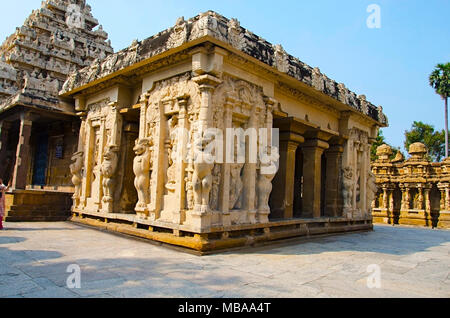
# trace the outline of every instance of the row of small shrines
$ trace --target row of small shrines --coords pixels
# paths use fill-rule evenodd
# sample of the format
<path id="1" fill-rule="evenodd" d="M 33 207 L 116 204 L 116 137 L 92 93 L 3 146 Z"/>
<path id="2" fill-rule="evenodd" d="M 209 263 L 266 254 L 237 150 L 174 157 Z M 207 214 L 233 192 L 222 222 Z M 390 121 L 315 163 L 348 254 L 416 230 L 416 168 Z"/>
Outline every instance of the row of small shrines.
<path id="1" fill-rule="evenodd" d="M 384 145 L 380 146 L 377 150 L 378 159 L 372 164 L 372 170 L 376 177 L 378 191 L 372 206 L 374 223 L 402 224 L 446 228 L 450 228 L 450 157 L 439 163 L 430 162 L 425 144 L 415 143 L 410 146 L 409 153 L 411 157 L 405 160 L 399 151 L 395 158 L 391 159 L 393 152 L 390 146 Z"/>

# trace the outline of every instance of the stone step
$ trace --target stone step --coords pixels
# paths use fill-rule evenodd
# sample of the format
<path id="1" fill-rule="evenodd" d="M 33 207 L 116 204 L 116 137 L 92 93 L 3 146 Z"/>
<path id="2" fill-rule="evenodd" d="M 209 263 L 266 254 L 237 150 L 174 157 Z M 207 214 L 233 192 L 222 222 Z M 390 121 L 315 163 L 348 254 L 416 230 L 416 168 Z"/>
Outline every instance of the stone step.
<path id="1" fill-rule="evenodd" d="M 36 215 L 49 216 L 56 216 L 69 215 L 71 211 L 65 210 L 17 210 L 15 211 L 8 211 L 6 214 L 10 216 L 32 216 Z"/>
<path id="2" fill-rule="evenodd" d="M 67 221 L 69 217 L 70 216 L 40 216 L 37 215 L 33 216 L 25 216 L 27 217 L 21 216 L 6 216 L 5 218 L 5 222 L 58 222 Z"/>

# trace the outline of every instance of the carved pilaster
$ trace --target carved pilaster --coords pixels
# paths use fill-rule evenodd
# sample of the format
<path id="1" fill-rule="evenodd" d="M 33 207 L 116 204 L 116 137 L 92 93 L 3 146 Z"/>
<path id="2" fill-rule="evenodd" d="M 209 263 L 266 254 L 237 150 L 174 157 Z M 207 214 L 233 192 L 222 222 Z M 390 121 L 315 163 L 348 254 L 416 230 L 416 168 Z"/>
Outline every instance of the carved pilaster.
<path id="1" fill-rule="evenodd" d="M 410 207 L 410 190 L 409 186 L 405 185 L 401 185 L 400 187 L 402 191 L 402 198 L 401 207 L 402 211 L 408 211 Z"/>
<path id="2" fill-rule="evenodd" d="M 325 142 L 317 139 L 315 140 L 309 140 L 304 144 L 302 145 L 304 166 L 303 164 L 303 181 L 305 185 L 303 193 L 303 214 L 305 217 L 316 218 L 321 218 L 321 194 L 322 156 L 323 152 L 330 146 Z"/>
<path id="3" fill-rule="evenodd" d="M 213 110 L 212 99 L 212 95 L 215 88 L 222 82 L 219 78 L 207 74 L 196 77 L 192 80 L 198 84 L 201 95 L 201 103 L 199 113 L 199 119 L 197 127 L 197 135 L 194 141 L 194 151 L 193 176 L 192 180 L 194 195 L 194 211 L 191 212 L 191 223 L 194 228 L 201 229 L 205 229 L 210 227 L 212 222 L 211 213 L 209 206 L 210 193 L 212 188 L 212 170 L 214 166 L 213 158 L 210 158 L 211 154 L 205 154 L 206 141 L 202 135 L 208 127 L 212 127 L 212 114 Z"/>
<path id="4" fill-rule="evenodd" d="M 202 75 L 194 78 L 193 77 L 193 81 L 197 83 L 199 87 L 201 94 L 201 102 L 199 114 L 199 126 L 205 128 L 210 127 L 212 119 L 212 105 L 211 101 L 212 97 L 212 94 L 214 90 L 222 81 L 218 78 L 211 75 Z"/>
<path id="5" fill-rule="evenodd" d="M 16 160 L 12 180 L 12 189 L 26 189 L 27 176 L 29 169 L 30 160 L 31 156 L 30 149 L 30 139 L 32 126 L 32 122 L 30 118 L 30 114 L 26 112 L 20 114 L 20 122 L 19 139 L 17 147 L 16 156 Z"/>
<path id="6" fill-rule="evenodd" d="M 229 202 L 230 200 L 230 167 L 231 169 L 230 163 L 226 161 L 222 167 L 222 186 L 221 184 L 222 191 L 219 205 L 222 212 L 222 222 L 224 226 L 231 225 L 230 212 Z M 229 96 L 225 99 L 224 110 L 224 127 L 228 128 L 232 127 L 232 112 L 236 101 L 233 97 Z M 225 152 L 227 151 L 226 147 L 227 141 L 224 144 L 224 148 Z"/>
<path id="7" fill-rule="evenodd" d="M 265 97 L 264 100 L 266 108 L 265 125 L 268 134 L 267 137 L 267 147 L 265 152 L 268 156 L 268 161 L 260 164 L 257 185 L 258 206 L 257 217 L 257 221 L 261 223 L 265 223 L 269 222 L 270 208 L 269 203 L 269 199 L 273 189 L 272 182 L 278 170 L 280 157 L 278 145 L 278 139 L 275 147 L 272 134 L 273 124 L 273 115 L 272 113 L 277 102 L 274 98 Z"/>
<path id="8" fill-rule="evenodd" d="M 387 187 L 383 186 L 383 195 L 382 204 L 381 208 L 384 209 L 388 209 L 389 205 L 389 189 Z"/>
<path id="9" fill-rule="evenodd" d="M 340 169 L 342 162 L 342 157 L 344 150 L 343 146 L 339 145 L 334 145 L 326 151 L 326 165 L 325 206 L 325 211 L 327 216 L 337 217 L 342 215 L 342 210 L 339 203 L 341 190 Z"/>
<path id="10" fill-rule="evenodd" d="M 280 155 L 280 168 L 273 181 L 274 189 L 277 190 L 273 192 L 272 199 L 272 215 L 276 218 L 284 218 L 286 219 L 293 218 L 294 214 L 294 190 L 296 154 L 297 149 L 304 140 L 302 136 L 296 136 L 296 140 L 280 140 L 280 147 L 279 151 Z"/>
<path id="11" fill-rule="evenodd" d="M 431 213 L 431 185 L 425 185 L 424 192 L 424 198 L 425 212 L 427 213 Z"/>

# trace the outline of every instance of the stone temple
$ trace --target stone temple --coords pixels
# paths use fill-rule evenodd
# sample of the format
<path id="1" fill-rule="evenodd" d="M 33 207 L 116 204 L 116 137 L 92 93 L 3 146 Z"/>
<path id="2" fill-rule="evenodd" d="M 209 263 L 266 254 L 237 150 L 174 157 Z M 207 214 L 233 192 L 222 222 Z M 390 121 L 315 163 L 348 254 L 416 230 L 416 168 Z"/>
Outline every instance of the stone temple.
<path id="1" fill-rule="evenodd" d="M 405 159 L 400 152 L 392 159 L 393 152 L 391 147 L 385 144 L 377 148 L 377 160 L 372 163 L 372 170 L 376 178 L 376 183 L 379 189 L 373 202 L 373 220 L 377 223 L 424 226 L 436 228 L 450 228 L 450 157 L 438 163 L 431 162 L 428 156 L 428 150 L 423 143 L 413 143 L 409 149 L 410 158 Z"/>
<path id="2" fill-rule="evenodd" d="M 236 19 L 229 20 L 211 10 L 188 20 L 179 17 L 174 26 L 142 41 L 135 41 L 127 48 L 112 55 L 103 31 L 92 32 L 99 56 L 85 67 L 70 73 L 59 92 L 58 102 L 67 107 L 63 114 L 77 115 L 81 123 L 72 120 L 72 131 L 61 135 L 78 139 L 72 142 L 73 153 L 69 176 L 74 184 L 71 220 L 118 232 L 195 250 L 202 253 L 296 237 L 369 230 L 373 229 L 371 209 L 376 193 L 375 178 L 370 169 L 370 149 L 380 127 L 388 126 L 381 107 L 373 106 L 363 95 L 358 95 L 287 53 L 281 45 L 274 45 L 243 28 Z M 32 121 L 22 115 L 22 127 Z M 86 33 L 94 24 L 85 23 Z M 33 171 L 34 163 L 30 162 L 28 170 Z M 49 145 L 49 152 L 57 148 Z M 86 9 L 82 16 L 89 16 Z M 33 179 L 28 184 L 34 186 Z"/>
<path id="3" fill-rule="evenodd" d="M 72 177 L 68 168 L 71 162 L 72 155 L 77 149 L 80 123 L 71 101 L 66 101 L 58 98 L 58 93 L 69 74 L 91 64 L 94 60 L 104 58 L 113 52 L 106 33 L 98 23 L 91 13 L 91 8 L 82 1 L 56 0 L 45 0 L 39 10 L 34 10 L 22 27 L 18 28 L 0 47 L 0 176 L 6 182 L 12 180 L 13 193 L 7 196 L 8 221 L 33 220 L 55 220 L 66 219 L 70 209 L 73 190 Z"/>

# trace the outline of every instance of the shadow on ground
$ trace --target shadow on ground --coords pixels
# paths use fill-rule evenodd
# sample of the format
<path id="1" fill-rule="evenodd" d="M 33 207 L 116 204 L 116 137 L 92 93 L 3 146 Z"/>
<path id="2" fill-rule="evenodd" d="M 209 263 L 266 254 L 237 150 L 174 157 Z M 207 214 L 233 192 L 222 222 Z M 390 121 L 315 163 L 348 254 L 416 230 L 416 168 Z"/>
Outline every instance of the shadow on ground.
<path id="1" fill-rule="evenodd" d="M 296 256 L 315 255 L 332 252 L 360 252 L 404 256 L 427 251 L 450 242 L 450 231 L 397 227 L 376 226 L 374 232 L 355 233 L 314 239 L 307 241 L 295 241 L 201 257 L 178 252 L 162 247 L 142 244 L 142 240 L 135 241 L 131 239 L 121 240 L 116 234 L 95 233 L 71 223 L 69 228 L 60 227 L 41 230 L 82 230 L 81 235 L 88 235 L 104 241 L 98 247 L 95 240 L 90 244 L 90 237 L 79 237 L 85 245 L 77 244 L 76 238 L 70 241 L 70 247 L 65 255 L 56 251 L 28 250 L 18 250 L 23 242 L 31 239 L 18 236 L 0 237 L 0 249 L 0 297 L 135 297 L 139 298 L 156 297 L 268 297 L 297 297 L 303 293 L 314 296 L 317 291 L 306 291 L 288 280 L 280 284 L 277 280 L 278 275 L 283 269 L 275 264 L 283 264 L 285 256 L 294 256 L 286 259 L 299 268 L 306 269 L 305 275 L 315 267 L 323 264 L 296 264 L 304 259 Z M 72 273 L 68 273 L 69 266 L 75 264 L 80 267 L 81 289 L 67 289 L 67 280 Z M 34 233 L 40 229 L 20 227 L 11 231 Z M 334 255 L 328 255 L 328 259 L 333 259 Z"/>
<path id="2" fill-rule="evenodd" d="M 274 242 L 270 245 L 258 247 L 252 247 L 233 252 L 236 254 L 277 254 L 294 255 L 317 254 L 328 252 L 361 252 L 378 253 L 396 255 L 408 255 L 428 251 L 430 248 L 437 247 L 450 242 L 450 230 L 434 230 L 425 228 L 405 227 L 396 227 L 380 225 L 375 225 L 373 231 L 341 234 L 318 238 L 305 239 L 303 238 Z"/>

